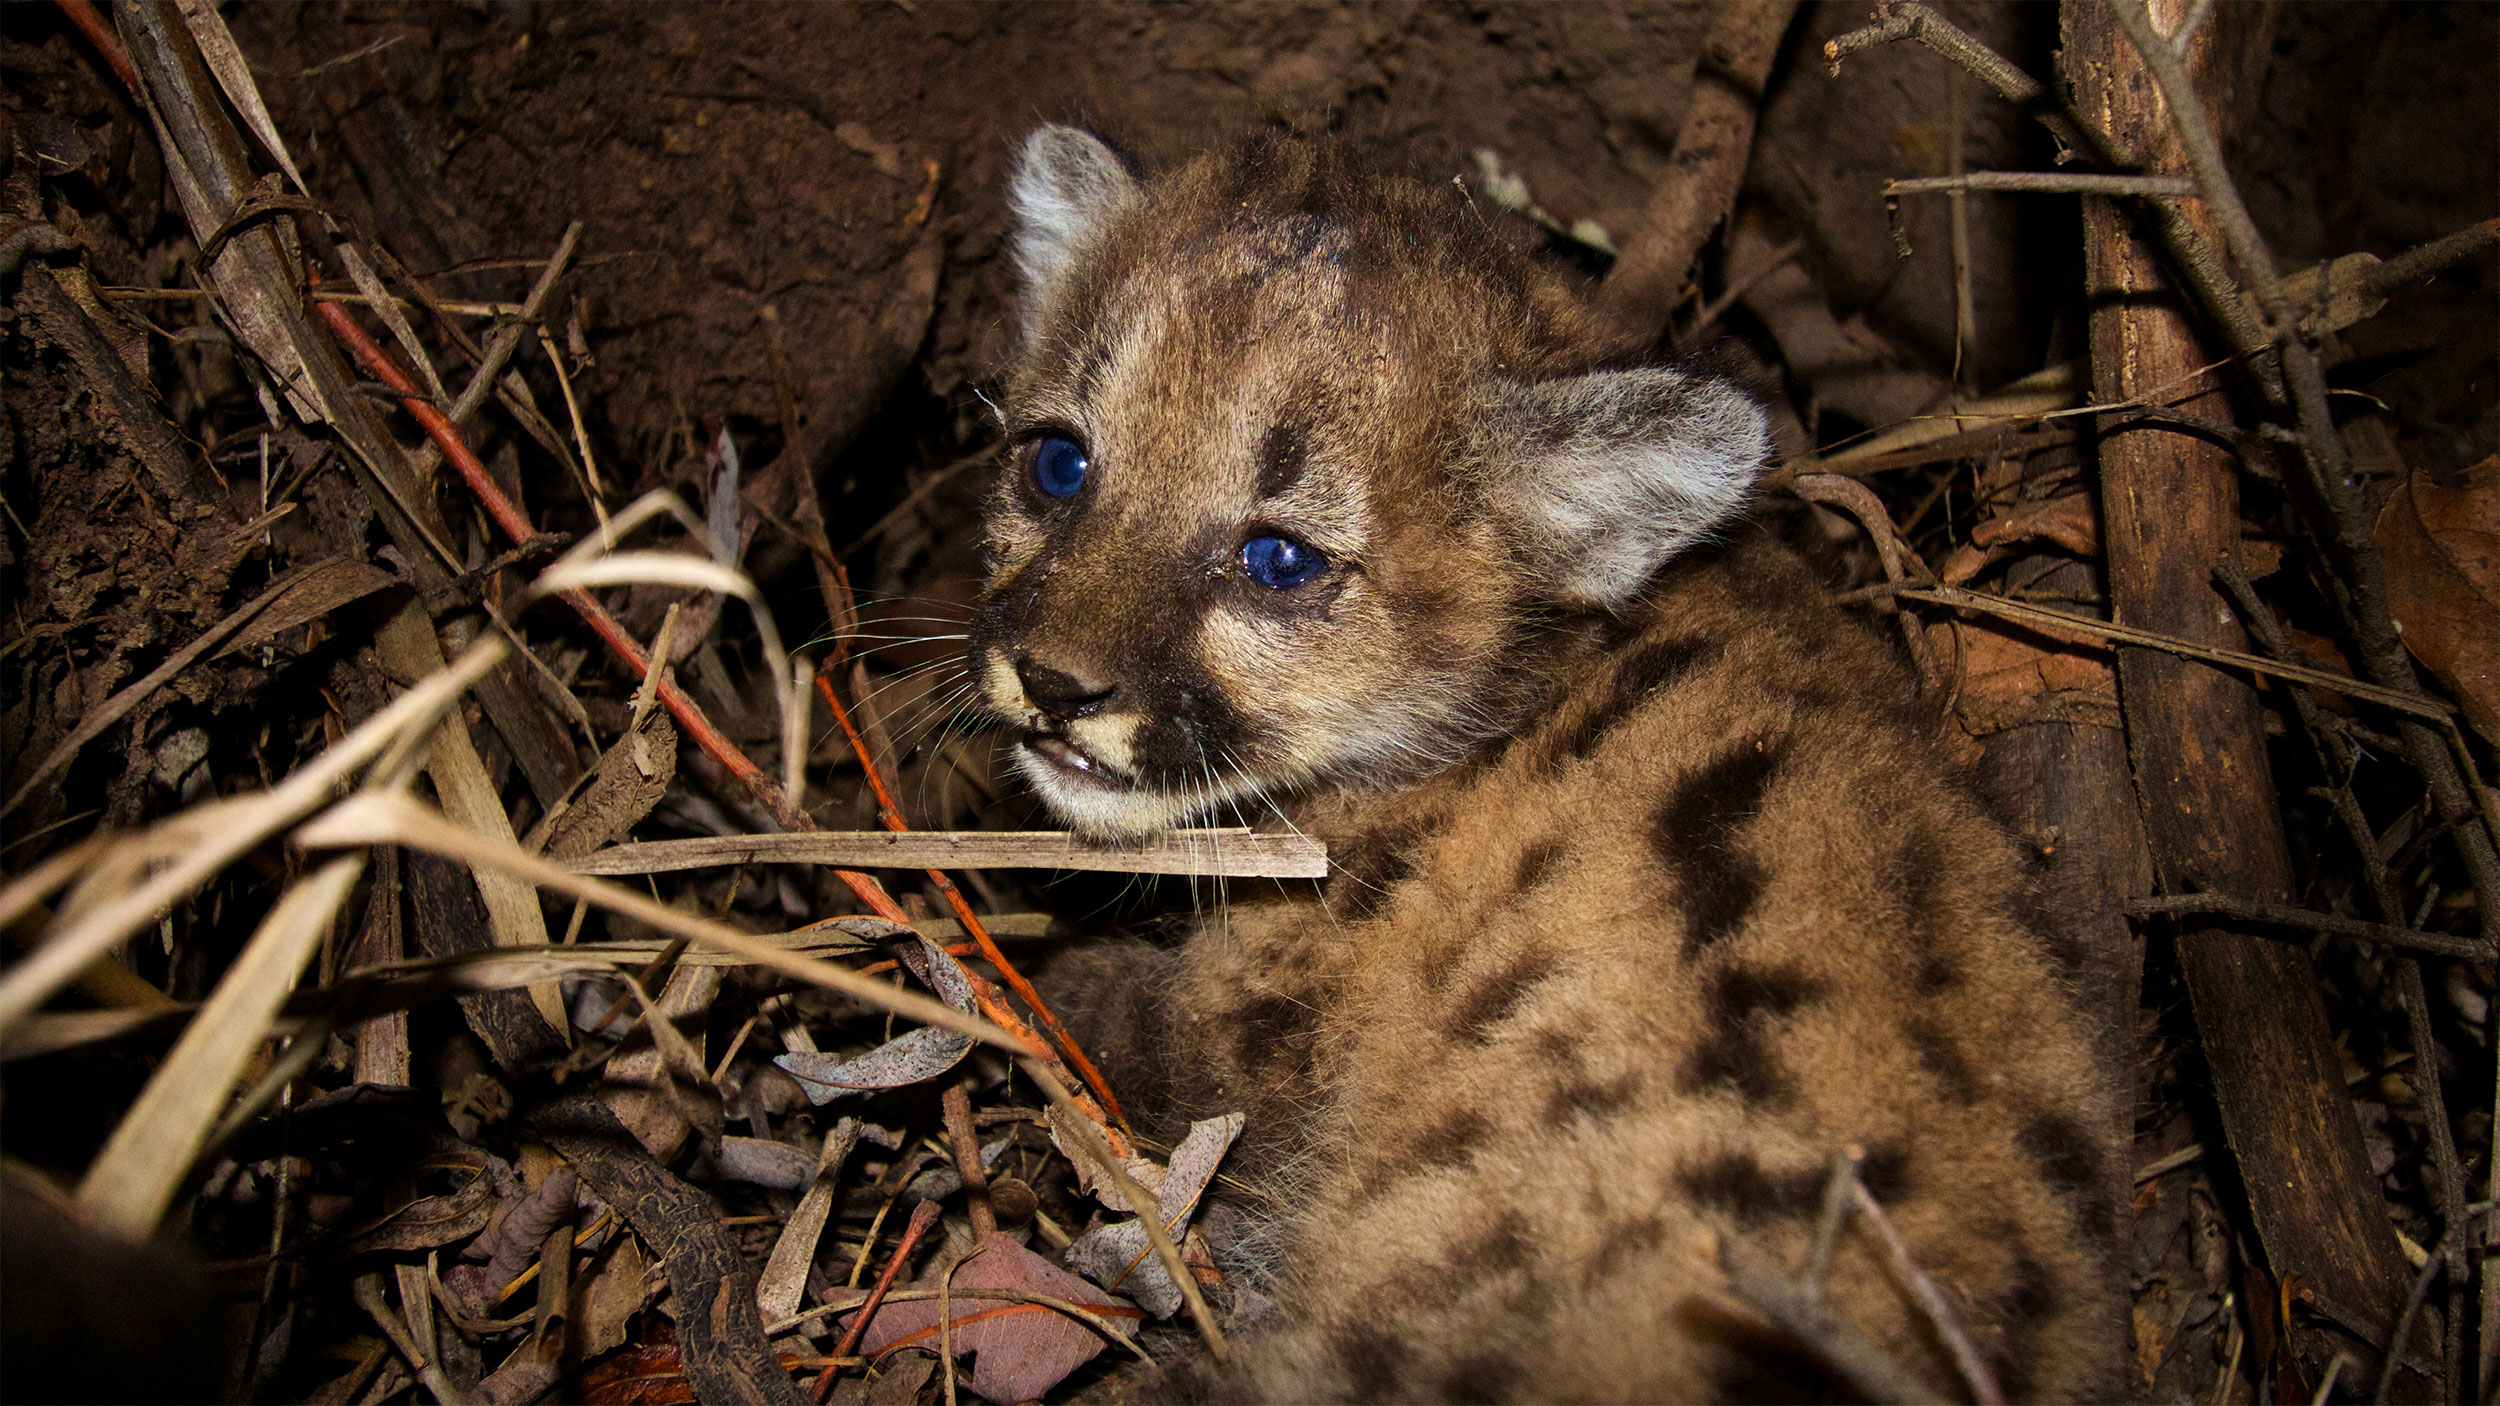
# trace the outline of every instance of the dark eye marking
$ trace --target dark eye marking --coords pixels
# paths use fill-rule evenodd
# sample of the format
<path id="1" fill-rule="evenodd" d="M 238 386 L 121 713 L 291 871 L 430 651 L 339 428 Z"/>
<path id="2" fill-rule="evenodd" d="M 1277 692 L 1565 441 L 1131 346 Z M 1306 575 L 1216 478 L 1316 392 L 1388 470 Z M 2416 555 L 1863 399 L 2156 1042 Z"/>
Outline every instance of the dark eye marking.
<path id="1" fill-rule="evenodd" d="M 1035 441 L 1029 473 L 1034 487 L 1049 498 L 1070 499 L 1082 488 L 1091 468 L 1090 456 L 1076 441 L 1060 435 L 1047 435 Z"/>
<path id="2" fill-rule="evenodd" d="M 1258 497 L 1263 500 L 1273 498 L 1293 488 L 1303 476 L 1307 457 L 1306 435 L 1298 424 L 1290 420 L 1279 420 L 1269 430 L 1263 440 L 1259 454 Z"/>
<path id="3" fill-rule="evenodd" d="M 1253 580 L 1266 587 L 1282 590 L 1302 585 L 1318 577 L 1328 568 L 1327 557 L 1316 548 L 1288 536 L 1264 535 L 1247 540 L 1241 549 L 1240 559 L 1244 572 Z"/>

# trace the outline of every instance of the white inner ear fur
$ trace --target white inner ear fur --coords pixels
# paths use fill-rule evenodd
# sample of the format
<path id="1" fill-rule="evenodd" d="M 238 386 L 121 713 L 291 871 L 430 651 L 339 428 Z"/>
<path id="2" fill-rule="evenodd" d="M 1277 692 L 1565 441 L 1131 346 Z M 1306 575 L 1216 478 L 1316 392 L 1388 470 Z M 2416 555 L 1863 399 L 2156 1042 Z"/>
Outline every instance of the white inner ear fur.
<path id="1" fill-rule="evenodd" d="M 1011 245 L 1022 283 L 1028 333 L 1037 321 L 1034 314 L 1087 239 L 1138 194 L 1138 184 L 1117 155 L 1092 134 L 1071 126 L 1050 123 L 1035 130 L 1024 143 L 1011 183 L 1011 203 L 1016 222 Z"/>
<path id="2" fill-rule="evenodd" d="M 1503 388 L 1495 394 L 1485 428 L 1493 499 L 1520 533 L 1531 565 L 1556 599 L 1608 608 L 1622 605 L 1673 555 L 1706 538 L 1740 512 L 1769 450 L 1767 422 L 1759 406 L 1732 384 L 1651 367 Z"/>

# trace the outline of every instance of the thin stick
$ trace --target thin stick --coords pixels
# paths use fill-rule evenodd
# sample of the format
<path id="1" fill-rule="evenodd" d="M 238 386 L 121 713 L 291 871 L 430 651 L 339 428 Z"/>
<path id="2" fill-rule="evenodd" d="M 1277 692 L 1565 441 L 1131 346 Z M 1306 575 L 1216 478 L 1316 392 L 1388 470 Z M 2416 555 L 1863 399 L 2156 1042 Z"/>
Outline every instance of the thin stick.
<path id="1" fill-rule="evenodd" d="M 1965 191 L 2027 192 L 2177 198 L 2196 196 L 2198 190 L 2195 182 L 2186 178 L 2073 172 L 1991 171 L 1952 176 L 1886 180 L 1882 192 L 1887 196 Z"/>
<path id="2" fill-rule="evenodd" d="M 1864 1155 L 1862 1148 L 1851 1144 L 1835 1154 L 1831 1173 L 1827 1181 L 1821 1214 L 1802 1287 L 1808 1296 L 1818 1301 L 1822 1299 L 1832 1256 L 1854 1201 L 1851 1191 Z"/>
<path id="3" fill-rule="evenodd" d="M 2446 1264 L 2447 1239 L 2443 1237 L 2441 1250 L 2429 1255 L 2410 1287 L 2407 1297 L 2392 1329 L 2383 1359 L 2380 1377 L 2372 1396 L 2373 1406 L 2386 1406 L 2394 1383 L 2403 1366 L 2405 1344 L 2411 1333 L 2413 1323 L 2426 1301 L 2431 1284 L 2442 1272 Z"/>
<path id="4" fill-rule="evenodd" d="M 2211 914 L 2243 921 L 2301 929 L 2374 942 L 2394 947 L 2431 952 L 2470 961 L 2487 968 L 2495 965 L 2495 949 L 2489 943 L 2295 908 L 2245 901 L 2221 894 L 2192 894 L 2149 897 L 2130 901 L 2126 911 L 2135 916 Z"/>
<path id="5" fill-rule="evenodd" d="M 1720 1237 L 1717 1241 L 1717 1258 L 1731 1296 L 1810 1349 L 1824 1364 L 1868 1401 L 1919 1403 L 1940 1401 L 1926 1385 L 1901 1367 L 1879 1345 L 1828 1307 L 1820 1297 L 1786 1281 L 1736 1238 Z"/>
<path id="6" fill-rule="evenodd" d="M 1947 1300 L 1912 1259 L 1908 1247 L 1871 1194 L 1854 1177 L 1850 1182 L 1857 1211 L 1885 1247 L 1894 1268 L 1924 1312 L 1982 1406 L 2003 1406 L 2005 1398 L 1993 1375 L 1960 1326 Z"/>
<path id="7" fill-rule="evenodd" d="M 1116 1317 L 1144 1318 L 1146 1311 L 1132 1306 L 1086 1304 L 1024 1290 L 985 1287 L 967 1292 L 967 1297 L 1016 1305 L 1032 1305 L 1059 1312 L 1137 1355 L 1151 1367 L 1155 1359 L 1112 1320 Z M 767 1325 L 766 1337 L 777 1337 L 822 1316 L 847 1312 L 865 1302 L 866 1295 L 852 1293 Z M 886 1293 L 884 1303 L 925 1302 L 939 1298 L 938 1290 L 900 1289 Z"/>
<path id="8" fill-rule="evenodd" d="M 1919 578 L 1934 580 L 1934 574 L 1901 537 L 1880 499 L 1855 479 L 1829 474 L 1800 474 L 1792 481 L 1790 489 L 1803 499 L 1844 509 L 1860 521 L 1877 550 L 1889 582 L 1898 583 L 1908 578 L 1913 565 Z M 1890 607 L 1903 634 L 1904 643 L 1920 675 L 1923 692 L 1933 694 L 1943 686 L 1944 677 L 1917 618 L 1899 603 L 1898 595 Z"/>
<path id="9" fill-rule="evenodd" d="M 802 834 L 713 836 L 612 845 L 566 862 L 578 872 L 613 876 L 735 866 L 753 863 L 832 864 L 884 869 L 934 868 L 988 869 L 1025 868 L 1096 872 L 1172 874 L 1199 877 L 1325 877 L 1326 846 L 1301 836 L 1256 834 L 1243 828 L 1168 831 L 1133 845 L 1096 847 L 1065 831 L 818 831 Z"/>
<path id="10" fill-rule="evenodd" d="M 2319 670 L 2235 651 L 2210 648 L 2176 637 L 1952 587 L 1903 587 L 1894 593 L 1901 598 L 1924 601 L 2005 617 L 2088 641 L 2120 643 L 2156 649 L 2256 673 L 2326 687 L 2415 716 L 2444 721 L 2455 707 L 2442 701 Z"/>
<path id="11" fill-rule="evenodd" d="M 975 1234 L 985 1239 L 997 1231 L 997 1219 L 989 1198 L 988 1181 L 977 1133 L 973 1125 L 968 1094 L 960 1081 L 949 1081 L 941 1097 L 942 1113 L 952 1155 L 967 1196 L 968 1214 Z"/>

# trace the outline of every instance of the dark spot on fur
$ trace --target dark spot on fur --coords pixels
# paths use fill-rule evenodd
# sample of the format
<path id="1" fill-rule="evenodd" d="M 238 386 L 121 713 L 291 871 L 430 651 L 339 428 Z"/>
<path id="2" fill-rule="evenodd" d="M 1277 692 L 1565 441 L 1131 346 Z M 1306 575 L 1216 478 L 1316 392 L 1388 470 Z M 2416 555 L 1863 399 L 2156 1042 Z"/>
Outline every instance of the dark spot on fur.
<path id="1" fill-rule="evenodd" d="M 1335 859 L 1338 872 L 1327 882 L 1326 897 L 1348 917 L 1367 917 L 1387 902 L 1389 888 L 1415 875 L 1421 850 L 1433 831 L 1427 826 L 1417 825 L 1396 827 L 1360 837 Z"/>
<path id="2" fill-rule="evenodd" d="M 1614 726 L 1648 701 L 1655 692 L 1676 683 L 1715 656 L 1719 646 L 1705 639 L 1680 637 L 1646 643 L 1628 653 L 1618 665 L 1604 702 L 1592 705 L 1575 724 L 1557 737 L 1552 754 L 1557 759 L 1582 759 L 1590 755 Z"/>
<path id="3" fill-rule="evenodd" d="M 1398 1397 L 1406 1353 L 1401 1344 L 1380 1329 L 1366 1325 L 1337 1330 L 1330 1343 L 1337 1361 L 1346 1374 L 1351 1397 L 1358 1400 L 1384 1400 Z"/>
<path id="4" fill-rule="evenodd" d="M 1771 1174 L 1749 1153 L 1727 1153 L 1682 1167 L 1673 1174 L 1673 1188 L 1692 1201 L 1724 1212 L 1751 1226 L 1776 1218 L 1811 1215 L 1819 1206 L 1826 1172 L 1805 1168 Z"/>
<path id="5" fill-rule="evenodd" d="M 1593 1288 L 1599 1282 L 1621 1271 L 1638 1256 L 1655 1250 L 1664 1240 L 1667 1227 L 1657 1215 L 1643 1213 L 1616 1224 L 1585 1265 L 1582 1275 L 1583 1288 Z"/>
<path id="6" fill-rule="evenodd" d="M 1708 639 L 1697 637 L 1676 637 L 1649 642 L 1626 655 L 1616 671 L 1615 680 L 1618 692 L 1638 698 L 1683 680 L 1697 668 L 1713 660 L 1720 651 L 1720 645 Z"/>
<path id="7" fill-rule="evenodd" d="M 1915 1193 L 1916 1185 L 1911 1156 L 1907 1148 L 1897 1143 L 1879 1143 L 1869 1149 L 1859 1168 L 1859 1179 L 1876 1201 L 1889 1208 L 1899 1204 Z"/>
<path id="8" fill-rule="evenodd" d="M 1448 1257 L 1447 1266 L 1452 1275 L 1470 1279 L 1521 1268 L 1527 1265 L 1535 1248 L 1526 1220 L 1517 1211 L 1506 1211 L 1484 1230 L 1455 1247 Z"/>
<path id="9" fill-rule="evenodd" d="M 2033 1394 L 2034 1379 L 2031 1370 L 2041 1336 L 2061 1308 L 2057 1287 L 2046 1269 L 2018 1247 L 2011 1277 L 1996 1306 L 2005 1331 L 2000 1349 L 1989 1355 L 1989 1366 L 1997 1378 L 2000 1389 L 2008 1399 L 2026 1399 Z"/>
<path id="10" fill-rule="evenodd" d="M 1909 1018 L 1904 1027 L 1904 1035 L 1922 1067 L 1937 1078 L 1948 1096 L 1961 1103 L 1968 1104 L 1977 1102 L 1981 1093 L 1976 1079 L 1956 1040 L 1929 1015 L 1922 1013 Z"/>
<path id="11" fill-rule="evenodd" d="M 1291 419 L 1280 419 L 1271 426 L 1260 449 L 1257 494 L 1261 500 L 1275 497 L 1293 488 L 1301 479 L 1305 470 L 1307 454 L 1306 436 L 1300 425 Z"/>
<path id="12" fill-rule="evenodd" d="M 1697 1047 L 1686 1059 L 1678 1084 L 1688 1094 L 1726 1089 L 1751 1102 L 1774 1104 L 1785 1102 L 1793 1092 L 1784 1072 L 1775 1065 L 1757 1032 L 1745 1029 L 1728 1032 Z"/>
<path id="13" fill-rule="evenodd" d="M 2004 1310 L 2010 1323 L 2039 1324 L 2056 1313 L 2059 1301 L 2056 1287 L 2043 1267 L 2027 1255 L 2019 1255 L 2015 1264 L 2013 1279 L 2004 1296 Z"/>
<path id="14" fill-rule="evenodd" d="M 1555 973 L 1543 954 L 1532 952 L 1517 956 L 1465 996 L 1453 1010 L 1447 1027 L 1452 1038 L 1479 1045 L 1491 1042 L 1493 1028 L 1509 1017 L 1535 986 Z"/>
<path id="15" fill-rule="evenodd" d="M 1253 997 L 1227 1020 L 1233 1038 L 1235 1064 L 1248 1071 L 1280 1061 L 1289 1061 L 1297 1074 L 1308 1074 L 1315 1055 L 1316 1011 L 1308 1004 L 1283 995 L 1270 993 Z"/>
<path id="16" fill-rule="evenodd" d="M 1409 1158 L 1419 1168 L 1451 1166 L 1462 1167 L 1470 1163 L 1478 1145 L 1490 1135 L 1492 1128 L 1488 1119 L 1475 1110 L 1462 1108 L 1450 1114 L 1415 1142 Z"/>
<path id="17" fill-rule="evenodd" d="M 1771 1025 L 1822 994 L 1822 983 L 1787 966 L 1765 968 L 1736 966 L 1715 974 L 1702 998 L 1707 1030 L 1685 1061 L 1678 1084 L 1687 1093 L 1729 1090 L 1750 1101 L 1769 1104 L 1784 1101 L 1793 1092 L 1768 1040 Z"/>
<path id="18" fill-rule="evenodd" d="M 1763 967 L 1736 965 L 1717 972 L 1711 980 L 1703 1002 L 1713 1022 L 1723 1027 L 1744 1024 L 1760 1013 L 1779 1018 L 1793 1013 L 1799 1006 L 1822 995 L 1823 983 L 1788 965 Z"/>
<path id="19" fill-rule="evenodd" d="M 1653 816 L 1652 843 L 1661 862 L 1682 881 L 1687 955 L 1728 937 L 1742 925 L 1758 898 L 1766 876 L 1759 864 L 1733 847 L 1741 832 L 1759 811 L 1764 795 L 1784 760 L 1785 744 L 1757 738 L 1744 742 L 1682 779 Z"/>
<path id="20" fill-rule="evenodd" d="M 1937 880 L 1949 867 L 1945 850 L 1933 834 L 1922 829 L 1907 834 L 1892 858 L 1884 882 L 1900 902 L 1906 930 L 1919 954 L 1910 974 L 1913 990 L 1923 996 L 1935 997 L 1957 985 L 1963 975 L 1945 937 L 1950 927 Z"/>
<path id="21" fill-rule="evenodd" d="M 1519 1397 L 1521 1368 L 1515 1362 L 1489 1354 L 1476 1354 L 1457 1360 L 1444 1379 L 1441 1398 L 1458 1406 L 1485 1406 Z"/>
<path id="22" fill-rule="evenodd" d="M 2037 1163 L 2045 1179 L 2077 1199 L 2102 1199 L 2104 1195 L 2102 1156 L 2096 1142 L 2075 1119 L 2054 1110 L 2034 1114 L 2017 1133 L 2018 1142 Z"/>
<path id="23" fill-rule="evenodd" d="M 1930 949 L 1921 954 L 1912 973 L 1913 986 L 1918 994 L 1928 997 L 1938 996 L 1952 989 L 1961 980 L 1961 973 L 1956 962 Z"/>
<path id="24" fill-rule="evenodd" d="M 1513 878 L 1513 892 L 1524 893 L 1534 888 L 1548 876 L 1554 867 L 1568 852 L 1567 846 L 1560 842 L 1548 841 L 1529 846 L 1521 855 Z"/>
<path id="25" fill-rule="evenodd" d="M 1582 1118 L 1602 1118 L 1621 1111 L 1629 1102 L 1639 1086 L 1639 1075 L 1628 1073 L 1617 1079 L 1601 1083 L 1584 1078 L 1575 1077 L 1559 1085 L 1550 1096 L 1546 1111 L 1547 1121 L 1558 1124 Z"/>
<path id="26" fill-rule="evenodd" d="M 1547 1063 L 1561 1068 L 1577 1070 L 1580 1062 L 1578 1042 L 1564 1031 L 1544 1027 L 1536 1032 L 1534 1039 L 1538 1057 Z"/>

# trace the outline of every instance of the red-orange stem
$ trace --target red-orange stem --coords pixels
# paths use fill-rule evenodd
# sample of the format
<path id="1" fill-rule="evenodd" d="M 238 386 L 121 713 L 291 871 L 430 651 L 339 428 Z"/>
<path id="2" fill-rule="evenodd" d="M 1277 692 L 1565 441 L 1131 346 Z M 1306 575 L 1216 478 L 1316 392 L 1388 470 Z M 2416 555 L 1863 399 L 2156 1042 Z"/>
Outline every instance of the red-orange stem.
<path id="1" fill-rule="evenodd" d="M 849 1357 L 858 1344 L 869 1322 L 881 1304 L 900 1268 L 905 1264 L 916 1244 L 938 1217 L 938 1207 L 935 1201 L 923 1200 L 915 1204 L 903 1236 L 881 1273 L 878 1281 L 844 1333 L 832 1355 L 836 1357 Z M 822 1399 L 822 1382 L 818 1397 Z"/>
<path id="2" fill-rule="evenodd" d="M 112 27 L 88 0 L 57 0 L 58 7 L 106 61 L 116 75 L 134 95 L 140 91 L 138 78 Z"/>
<path id="3" fill-rule="evenodd" d="M 1018 969 L 1007 960 L 951 880 L 940 869 L 925 870 L 985 957 L 1044 1024 L 1122 1131 L 1128 1131 L 1127 1122 L 1106 1082 L 1072 1035 Z M 871 752 L 822 669 L 816 676 L 817 686 L 858 757 L 878 803 L 880 820 L 889 831 L 900 833 L 910 829 L 877 769 Z"/>
<path id="4" fill-rule="evenodd" d="M 319 303 L 319 313 L 365 371 L 403 396 L 401 404 L 435 442 L 500 529 L 518 546 L 538 536 L 534 525 L 493 480 L 450 419 L 421 394 L 414 380 L 353 318 L 343 303 Z M 695 743 L 743 784 L 787 830 L 804 831 L 816 828 L 752 759 L 708 721 L 708 717 L 664 676 L 656 691 L 659 699 Z M 648 672 L 650 663 L 640 644 L 586 591 L 577 589 L 558 593 L 638 677 Z M 873 878 L 861 874 L 858 879 L 873 886 Z"/>

